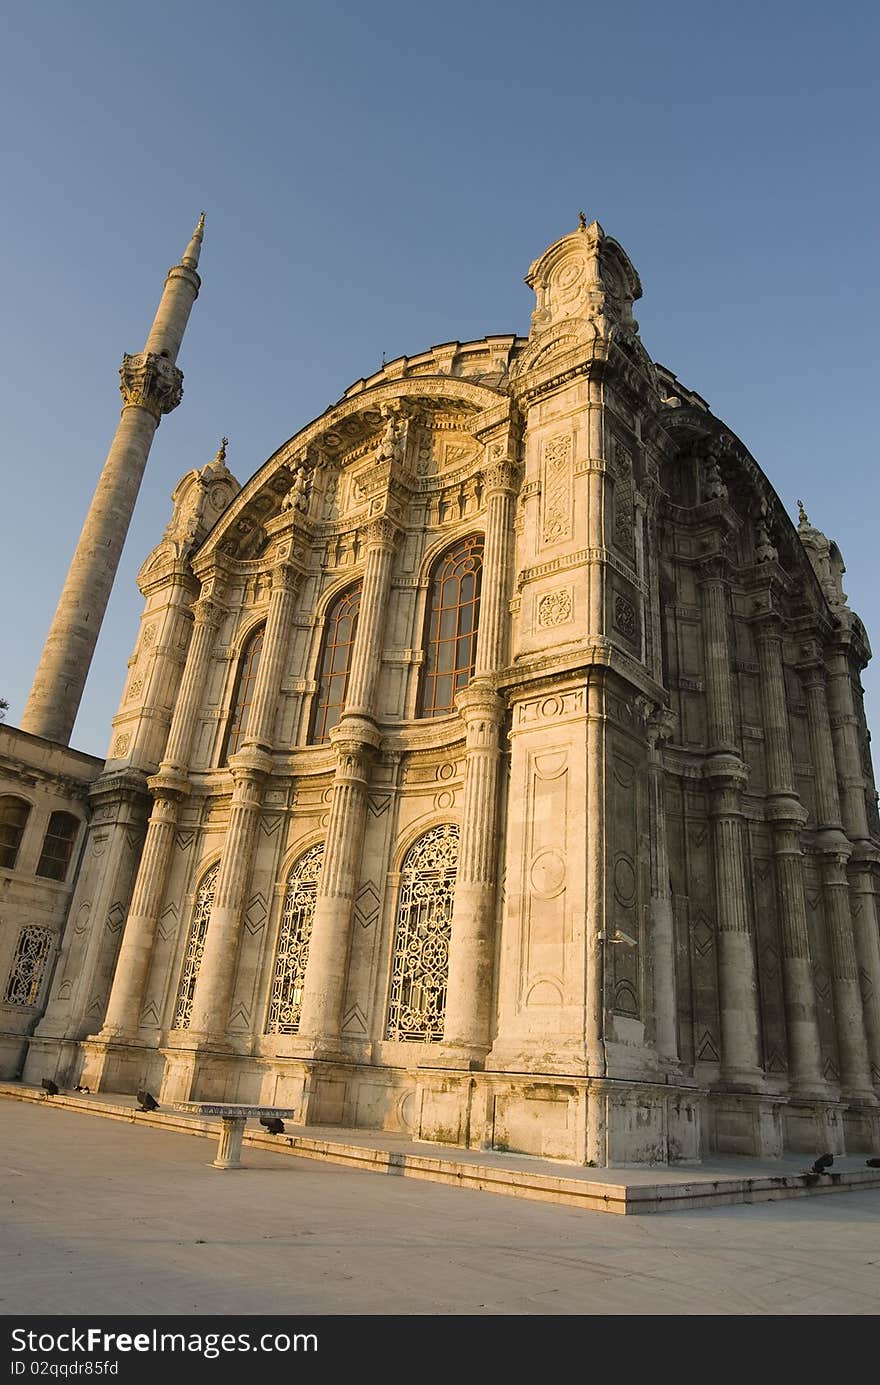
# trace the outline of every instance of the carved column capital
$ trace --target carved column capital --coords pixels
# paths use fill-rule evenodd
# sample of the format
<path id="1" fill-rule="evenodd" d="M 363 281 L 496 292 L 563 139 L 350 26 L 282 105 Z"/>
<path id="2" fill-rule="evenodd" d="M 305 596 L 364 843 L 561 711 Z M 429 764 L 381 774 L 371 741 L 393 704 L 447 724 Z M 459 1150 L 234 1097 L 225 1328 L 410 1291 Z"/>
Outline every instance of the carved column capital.
<path id="1" fill-rule="evenodd" d="M 490 445 L 486 464 L 482 470 L 484 493 L 488 495 L 494 492 L 501 492 L 515 494 L 520 488 L 523 473 L 521 465 L 518 460 L 510 456 L 503 443 L 495 443 Z"/>
<path id="2" fill-rule="evenodd" d="M 394 550 L 402 532 L 401 527 L 386 514 L 368 521 L 359 531 L 359 535 L 367 548 L 382 549 L 389 551 Z"/>
<path id="3" fill-rule="evenodd" d="M 253 786 L 261 786 L 271 771 L 272 765 L 271 755 L 252 745 L 246 745 L 245 748 L 230 758 L 228 764 L 237 792 L 240 787 Z"/>
<path id="4" fill-rule="evenodd" d="M 136 405 L 144 407 L 159 421 L 162 415 L 169 413 L 180 404 L 183 392 L 183 373 L 164 356 L 151 352 L 143 352 L 136 355 L 125 353 L 119 373 L 123 406 Z"/>
<path id="5" fill-rule="evenodd" d="M 219 624 L 225 612 L 223 605 L 215 598 L 209 595 L 202 595 L 191 606 L 195 625 L 216 628 Z"/>

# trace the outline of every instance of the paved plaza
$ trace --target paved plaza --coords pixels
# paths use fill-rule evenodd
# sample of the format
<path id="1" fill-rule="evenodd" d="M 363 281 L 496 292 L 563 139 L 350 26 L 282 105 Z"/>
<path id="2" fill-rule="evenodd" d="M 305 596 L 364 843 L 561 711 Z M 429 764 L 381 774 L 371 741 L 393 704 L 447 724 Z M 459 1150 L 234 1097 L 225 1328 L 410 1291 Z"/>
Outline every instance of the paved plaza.
<path id="1" fill-rule="evenodd" d="M 617 1217 L 348 1169 L 251 1148 L 243 1171 L 224 1173 L 211 1168 L 212 1141 L 4 1099 L 0 1103 L 2 1186 L 0 1236 L 0 1312 L 9 1314 L 384 1314 L 874 1314 L 880 1311 L 880 1191 L 640 1217 Z"/>

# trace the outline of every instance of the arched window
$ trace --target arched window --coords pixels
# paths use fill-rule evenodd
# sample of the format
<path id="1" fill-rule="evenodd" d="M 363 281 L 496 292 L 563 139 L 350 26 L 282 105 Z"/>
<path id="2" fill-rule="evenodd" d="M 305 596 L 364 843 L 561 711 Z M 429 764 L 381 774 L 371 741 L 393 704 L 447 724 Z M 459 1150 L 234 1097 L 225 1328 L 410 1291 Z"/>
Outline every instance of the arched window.
<path id="1" fill-rule="evenodd" d="M 298 1032 L 302 1004 L 303 990 L 318 885 L 323 864 L 324 844 L 318 844 L 306 851 L 295 863 L 288 877 L 277 947 L 266 1027 L 266 1033 L 294 1034 Z"/>
<path id="2" fill-rule="evenodd" d="M 79 826 L 78 819 L 67 812 L 56 812 L 51 815 L 35 875 L 58 881 L 65 880 L 70 859 Z"/>
<path id="3" fill-rule="evenodd" d="M 430 1043 L 440 1041 L 443 1036 L 448 970 L 448 956 L 459 838 L 459 826 L 448 823 L 433 827 L 412 845 L 403 861 L 400 897 L 394 940 L 390 1000 L 386 1035 L 389 1039 Z"/>
<path id="4" fill-rule="evenodd" d="M 438 559 L 433 570 L 430 586 L 425 638 L 425 655 L 418 709 L 419 717 L 433 717 L 454 711 L 454 695 L 469 683 L 474 668 L 479 617 L 483 546 L 483 536 L 473 535 L 458 542 Z"/>
<path id="5" fill-rule="evenodd" d="M 339 595 L 328 610 L 325 625 L 320 662 L 319 684 L 314 705 L 309 741 L 315 745 L 329 740 L 329 731 L 339 722 L 344 705 L 359 614 L 362 584 L 358 583 Z"/>
<path id="6" fill-rule="evenodd" d="M 215 893 L 219 866 L 218 861 L 204 876 L 197 893 L 177 995 L 173 1023 L 173 1029 L 188 1029 L 190 1022 L 193 1000 Z"/>
<path id="7" fill-rule="evenodd" d="M 240 657 L 235 681 L 231 712 L 220 762 L 225 763 L 239 748 L 247 729 L 249 713 L 253 698 L 266 627 L 261 626 L 248 637 Z"/>
<path id="8" fill-rule="evenodd" d="M 14 870 L 21 841 L 30 810 L 30 805 L 25 800 L 8 795 L 0 797 L 0 867 Z"/>
<path id="9" fill-rule="evenodd" d="M 36 926 L 27 926 L 20 934 L 7 983 L 4 999 L 7 1004 L 29 1007 L 37 1005 L 47 958 L 50 953 L 54 935 L 50 930 Z"/>

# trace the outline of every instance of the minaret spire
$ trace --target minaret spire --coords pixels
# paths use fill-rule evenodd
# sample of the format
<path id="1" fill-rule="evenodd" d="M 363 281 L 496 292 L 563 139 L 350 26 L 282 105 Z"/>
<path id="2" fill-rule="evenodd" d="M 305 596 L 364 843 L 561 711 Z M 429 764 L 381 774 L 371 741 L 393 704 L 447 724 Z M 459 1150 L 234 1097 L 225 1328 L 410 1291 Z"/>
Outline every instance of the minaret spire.
<path id="1" fill-rule="evenodd" d="M 51 625 L 21 723 L 21 730 L 68 745 L 152 442 L 162 416 L 180 404 L 184 376 L 175 364 L 189 316 L 201 283 L 197 270 L 204 231 L 204 212 L 180 262 L 169 270 L 164 289 L 144 350 L 138 355 L 124 355 L 119 375 L 123 404 L 120 421 L 91 502 Z"/>

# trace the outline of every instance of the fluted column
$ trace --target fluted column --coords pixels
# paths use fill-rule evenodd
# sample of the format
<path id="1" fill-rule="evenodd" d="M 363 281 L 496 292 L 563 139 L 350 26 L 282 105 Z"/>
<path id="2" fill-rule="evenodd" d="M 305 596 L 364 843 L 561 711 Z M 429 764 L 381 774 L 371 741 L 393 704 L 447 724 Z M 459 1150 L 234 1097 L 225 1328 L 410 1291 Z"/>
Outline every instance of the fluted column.
<path id="1" fill-rule="evenodd" d="M 757 977 L 743 851 L 741 798 L 749 773 L 737 749 L 728 630 L 726 563 L 718 556 L 708 559 L 701 571 L 708 734 L 711 755 L 703 767 L 710 791 L 710 816 L 712 820 L 718 933 L 718 971 L 722 1053 L 721 1068 L 723 1080 L 733 1085 L 759 1086 L 762 1079 Z"/>
<path id="2" fill-rule="evenodd" d="M 337 760 L 322 874 L 318 886 L 304 986 L 299 1032 L 303 1044 L 315 1052 L 336 1052 L 340 1039 L 350 930 L 363 850 L 370 765 L 382 739 L 372 719 L 384 640 L 384 627 L 396 539 L 400 531 L 386 516 L 367 526 L 365 564 L 360 610 L 343 716 L 330 733 Z"/>
<path id="3" fill-rule="evenodd" d="M 333 1052 L 337 1048 L 341 1028 L 350 930 L 363 848 L 369 775 L 373 754 L 380 744 L 380 736 L 371 723 L 350 718 L 330 731 L 337 762 L 322 872 L 317 893 L 305 980 L 299 1034 L 316 1052 Z"/>
<path id="4" fill-rule="evenodd" d="M 651 939 L 653 983 L 653 1014 L 656 1050 L 669 1065 L 678 1065 L 676 973 L 674 923 L 667 840 L 665 801 L 665 776 L 661 743 L 672 734 L 673 719 L 661 709 L 651 715 L 647 726 L 650 835 L 651 915 Z"/>
<path id="5" fill-rule="evenodd" d="M 827 690 L 834 753 L 841 790 L 841 807 L 844 830 L 854 846 L 847 866 L 850 889 L 850 906 L 857 963 L 866 983 L 862 989 L 862 1004 L 873 1083 L 880 1083 L 880 952 L 874 872 L 880 859 L 880 852 L 870 839 L 865 793 L 866 787 L 860 756 L 860 728 L 853 697 L 853 677 L 856 672 L 852 662 L 847 631 L 838 633 L 828 657 L 829 676 Z"/>
<path id="6" fill-rule="evenodd" d="M 504 715 L 504 702 L 491 686 L 475 681 L 456 697 L 456 707 L 466 727 L 466 775 L 452 919 L 444 1041 L 475 1061 L 484 1058 L 489 1047 L 493 973 L 498 842 L 498 800 L 501 751 L 499 742 Z"/>
<path id="7" fill-rule="evenodd" d="M 154 435 L 162 416 L 172 411 L 181 401 L 183 376 L 175 363 L 186 324 L 200 286 L 198 265 L 204 222 L 203 217 L 180 263 L 169 271 L 162 298 L 143 353 L 124 356 L 119 376 L 124 408 L 86 517 L 52 621 L 21 722 L 22 730 L 65 744 L 69 742 Z"/>
<path id="8" fill-rule="evenodd" d="M 774 619 L 757 629 L 757 643 L 768 780 L 767 815 L 771 824 L 780 925 L 783 987 L 791 1087 L 804 1096 L 825 1090 L 804 890 L 801 833 L 808 817 L 797 796 L 792 761 L 784 679 L 781 629 Z"/>
<path id="9" fill-rule="evenodd" d="M 504 701 L 495 691 L 491 677 L 507 662 L 510 592 L 514 542 L 513 519 L 519 467 L 503 454 L 503 444 L 493 444 L 491 461 L 484 474 L 487 502 L 483 573 L 474 679 L 456 698 L 456 708 L 465 725 L 466 747 L 465 783 L 451 932 L 444 1038 L 446 1051 L 476 1064 L 486 1056 L 490 1041 L 498 852 L 498 805 Z"/>
<path id="10" fill-rule="evenodd" d="M 842 830 L 838 789 L 826 695 L 826 672 L 821 660 L 815 658 L 799 667 L 806 694 L 809 734 L 816 779 L 816 805 L 819 830 L 817 845 L 820 855 L 826 916 L 831 958 L 831 977 L 842 1084 L 848 1095 L 860 1097 L 872 1095 L 870 1069 L 849 899 L 849 890 L 846 866 L 853 849 Z"/>
<path id="11" fill-rule="evenodd" d="M 366 545 L 365 566 L 358 624 L 346 694 L 345 715 L 372 717 L 384 640 L 384 626 L 395 546 L 399 535 L 398 527 L 386 517 L 368 524 L 364 536 Z"/>
<path id="12" fill-rule="evenodd" d="M 495 673 L 507 663 L 510 622 L 509 604 L 511 597 L 513 555 L 515 546 L 514 517 L 516 494 L 520 478 L 519 468 L 504 457 L 494 459 L 484 472 L 484 482 L 487 505 L 479 622 L 474 677 L 478 678 Z"/>
<path id="13" fill-rule="evenodd" d="M 251 709 L 241 751 L 228 762 L 234 784 L 229 823 L 219 868 L 204 950 L 195 987 L 190 1027 L 194 1036 L 215 1041 L 224 1037 L 232 993 L 245 902 L 250 878 L 264 785 L 270 773 L 274 727 L 288 645 L 298 577 L 286 560 L 274 568 L 266 630 Z"/>
<path id="14" fill-rule="evenodd" d="M 137 1033 L 158 918 L 163 905 L 181 802 L 189 792 L 187 766 L 197 717 L 201 708 L 205 682 L 223 607 L 210 598 L 200 598 L 194 605 L 194 625 L 163 762 L 157 775 L 148 781 L 154 802 L 100 1038 L 108 1039 Z"/>

